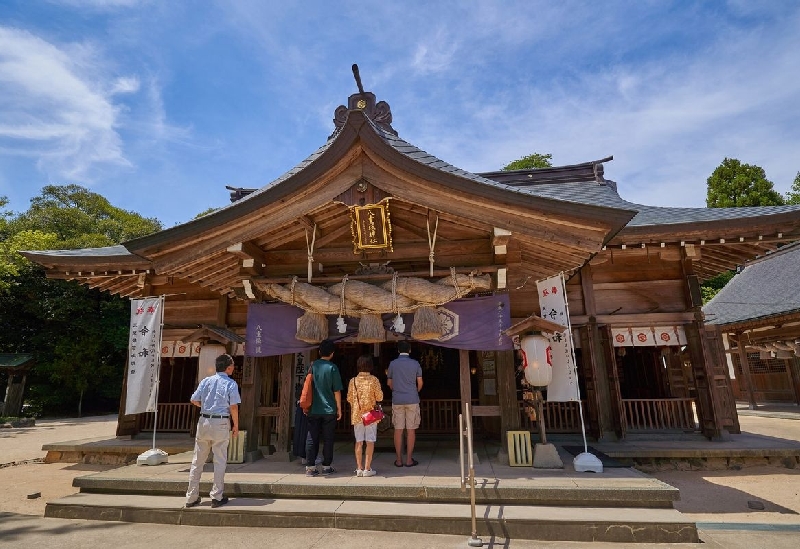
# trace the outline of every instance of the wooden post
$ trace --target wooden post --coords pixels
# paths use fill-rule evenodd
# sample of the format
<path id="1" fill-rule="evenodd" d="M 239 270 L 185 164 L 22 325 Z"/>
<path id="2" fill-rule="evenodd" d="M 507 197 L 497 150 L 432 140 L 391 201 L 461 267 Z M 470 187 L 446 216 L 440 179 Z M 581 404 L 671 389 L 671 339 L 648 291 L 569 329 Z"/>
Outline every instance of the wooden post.
<path id="1" fill-rule="evenodd" d="M 460 393 L 462 413 L 465 413 L 465 409 L 464 405 L 471 402 L 471 382 L 470 375 L 469 354 L 469 350 L 459 350 Z"/>
<path id="2" fill-rule="evenodd" d="M 758 407 L 754 394 L 752 380 L 744 342 L 744 336 L 742 332 L 736 332 L 736 336 L 738 355 L 743 377 L 745 383 L 748 396 L 749 405 L 749 409 L 753 410 Z"/>
<path id="3" fill-rule="evenodd" d="M 697 406 L 701 430 L 706 437 L 713 440 L 718 440 L 722 438 L 721 414 L 716 405 L 713 383 L 713 374 L 710 367 L 706 360 L 705 343 L 703 336 L 702 318 L 699 318 L 694 322 L 685 326 L 687 345 L 691 359 L 691 363 L 695 379 L 697 398 Z"/>
<path id="4" fill-rule="evenodd" d="M 244 356 L 244 372 L 241 390 L 241 397 L 242 401 L 239 412 L 239 422 L 240 430 L 244 430 L 248 432 L 245 451 L 250 452 L 258 449 L 259 431 L 259 425 L 256 415 L 256 409 L 259 405 L 258 399 L 261 376 L 262 363 L 263 359 L 249 356 Z"/>
<path id="5" fill-rule="evenodd" d="M 496 379 L 501 418 L 500 437 L 502 448 L 507 438 L 507 431 L 512 430 L 519 430 L 521 425 L 519 406 L 516 387 L 516 375 L 514 365 L 514 351 L 498 351 L 496 354 Z"/>
<path id="6" fill-rule="evenodd" d="M 800 362 L 800 358 L 793 358 L 791 359 L 786 359 L 784 360 L 786 367 L 789 384 L 795 399 L 796 404 L 800 405 L 800 388 L 797 383 L 795 379 L 795 368 L 794 364 Z"/>
<path id="7" fill-rule="evenodd" d="M 611 390 L 609 384 L 609 366 L 606 362 L 596 319 L 596 306 L 593 283 L 593 274 L 591 265 L 587 264 L 580 271 L 581 288 L 583 297 L 585 313 L 589 318 L 588 325 L 581 332 L 582 360 L 589 375 L 585 375 L 586 391 L 585 399 L 593 437 L 600 441 L 607 433 L 615 432 L 614 409 L 611 399 Z"/>
<path id="8" fill-rule="evenodd" d="M 277 433 L 276 452 L 281 453 L 290 451 L 291 431 L 291 414 L 294 409 L 293 388 L 294 358 L 294 354 L 285 354 L 281 356 L 279 376 L 279 401 L 280 411 L 277 420 Z"/>

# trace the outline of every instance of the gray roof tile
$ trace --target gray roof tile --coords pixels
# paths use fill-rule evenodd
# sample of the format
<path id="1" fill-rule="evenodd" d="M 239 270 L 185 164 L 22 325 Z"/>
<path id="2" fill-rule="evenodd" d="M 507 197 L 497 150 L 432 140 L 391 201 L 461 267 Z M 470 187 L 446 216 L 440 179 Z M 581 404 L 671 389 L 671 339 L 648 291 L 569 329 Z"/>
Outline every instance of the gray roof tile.
<path id="1" fill-rule="evenodd" d="M 797 282 L 800 271 L 800 244 L 794 244 L 783 248 L 767 256 L 748 265 L 738 274 L 710 301 L 703 308 L 707 323 L 723 325 L 743 322 L 800 311 L 800 286 Z"/>

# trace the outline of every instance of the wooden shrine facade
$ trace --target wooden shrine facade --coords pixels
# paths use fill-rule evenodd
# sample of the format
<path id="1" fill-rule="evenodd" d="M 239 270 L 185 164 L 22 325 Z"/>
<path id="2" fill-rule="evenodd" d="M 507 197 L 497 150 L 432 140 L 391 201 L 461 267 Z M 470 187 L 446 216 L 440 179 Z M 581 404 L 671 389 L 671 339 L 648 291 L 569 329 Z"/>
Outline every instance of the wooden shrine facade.
<path id="1" fill-rule="evenodd" d="M 276 300 L 275 286 L 292 287 L 301 282 L 324 291 L 347 280 L 386 286 L 398 275 L 444 284 L 458 277 L 485 277 L 489 284 L 466 295 L 508 294 L 512 322 L 540 313 L 535 281 L 562 272 L 566 273 L 571 320 L 578 344 L 578 368 L 588 432 L 595 438 L 622 437 L 633 431 L 679 432 L 698 430 L 711 439 L 739 429 L 720 332 L 705 325 L 699 294 L 700 281 L 800 237 L 800 207 L 785 207 L 720 210 L 660 208 L 632 204 L 620 198 L 614 182 L 604 179 L 602 161 L 538 170 L 476 174 L 456 168 L 400 139 L 392 127 L 390 107 L 368 92 L 358 92 L 336 111 L 334 132 L 322 148 L 278 179 L 258 189 L 231 189 L 233 203 L 199 219 L 118 246 L 89 250 L 26 252 L 28 258 L 45 266 L 49 277 L 66 278 L 125 297 L 166 295 L 164 338 L 170 350 L 162 362 L 161 392 L 175 402 L 162 401 L 159 429 L 191 430 L 194 419 L 186 402 L 197 379 L 196 346 L 217 344 L 238 356 L 236 376 L 243 396 L 239 425 L 249 432 L 249 449 L 283 453 L 289 450 L 298 370 L 314 357 L 310 352 L 256 358 L 248 355 L 241 342 L 246 332 L 249 304 Z M 414 351 L 427 365 L 437 393 L 422 396 L 429 430 L 456 433 L 452 419 L 466 402 L 473 402 L 478 422 L 501 437 L 508 429 L 533 428 L 521 403 L 514 351 L 448 350 L 419 341 Z M 576 403 L 547 403 L 545 414 L 549 431 L 571 432 L 580 426 Z M 387 343 L 344 342 L 337 357 L 345 363 L 370 348 L 381 369 L 392 353 L 391 334 Z M 118 434 L 133 434 L 152 425 L 146 417 L 120 417 Z"/>

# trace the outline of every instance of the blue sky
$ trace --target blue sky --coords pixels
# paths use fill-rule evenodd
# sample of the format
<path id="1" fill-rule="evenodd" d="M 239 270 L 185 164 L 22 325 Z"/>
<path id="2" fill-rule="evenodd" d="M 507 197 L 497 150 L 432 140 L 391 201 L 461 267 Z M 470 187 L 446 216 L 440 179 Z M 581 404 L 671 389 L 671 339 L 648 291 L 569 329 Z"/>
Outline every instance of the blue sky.
<path id="1" fill-rule="evenodd" d="M 8 196 L 12 211 L 24 211 L 44 185 L 78 183 L 108 198 L 114 205 L 160 219 L 167 228 L 229 201 L 225 186 L 259 187 L 279 176 L 320 146 L 331 132 L 334 109 L 357 90 L 349 66 L 358 62 L 365 88 L 391 105 L 395 128 L 404 139 L 457 166 L 472 171 L 490 171 L 531 152 L 551 153 L 557 166 L 615 156 L 606 166 L 606 177 L 617 181 L 623 198 L 639 203 L 668 206 L 705 206 L 706 178 L 726 156 L 762 166 L 778 191 L 785 194 L 800 167 L 800 10 L 798 2 L 669 2 L 665 1 L 593 2 L 414 2 L 271 2 L 255 0 L 0 0 L 0 195 Z"/>

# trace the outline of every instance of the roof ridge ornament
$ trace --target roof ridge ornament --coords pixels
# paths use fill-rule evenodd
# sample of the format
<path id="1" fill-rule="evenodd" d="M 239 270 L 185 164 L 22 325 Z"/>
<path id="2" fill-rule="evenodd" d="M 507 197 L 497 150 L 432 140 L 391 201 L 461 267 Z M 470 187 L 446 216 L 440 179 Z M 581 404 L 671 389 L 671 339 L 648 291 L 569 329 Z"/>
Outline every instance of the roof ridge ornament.
<path id="1" fill-rule="evenodd" d="M 392 116 L 390 107 L 388 103 L 384 101 L 377 101 L 374 94 L 364 90 L 357 64 L 352 64 L 352 70 L 359 92 L 348 97 L 348 106 L 341 105 L 335 109 L 333 121 L 336 129 L 329 138 L 336 134 L 338 130 L 342 128 L 347 120 L 348 112 L 352 110 L 360 110 L 377 126 L 382 130 L 396 136 L 398 135 L 391 125 L 392 121 Z"/>

